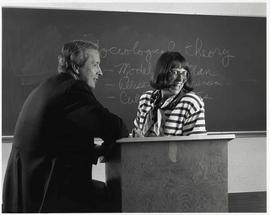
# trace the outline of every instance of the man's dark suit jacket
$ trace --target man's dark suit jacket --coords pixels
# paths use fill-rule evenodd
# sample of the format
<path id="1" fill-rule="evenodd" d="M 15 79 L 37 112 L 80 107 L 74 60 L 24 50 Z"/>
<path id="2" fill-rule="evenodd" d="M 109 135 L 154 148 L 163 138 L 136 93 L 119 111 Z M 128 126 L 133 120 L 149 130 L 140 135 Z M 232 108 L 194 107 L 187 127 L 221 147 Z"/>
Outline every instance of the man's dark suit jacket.
<path id="1" fill-rule="evenodd" d="M 16 125 L 13 145 L 5 176 L 3 191 L 3 212 L 96 212 L 102 203 L 99 198 L 99 194 L 92 182 L 92 165 L 97 162 L 98 156 L 103 155 L 107 155 L 110 151 L 115 140 L 129 134 L 121 119 L 107 110 L 97 101 L 90 88 L 85 82 L 74 79 L 70 74 L 64 73 L 52 77 L 44 82 L 31 93 L 25 102 L 19 115 Z M 101 137 L 104 141 L 103 145 L 99 148 L 95 147 L 94 141 L 94 137 Z"/>

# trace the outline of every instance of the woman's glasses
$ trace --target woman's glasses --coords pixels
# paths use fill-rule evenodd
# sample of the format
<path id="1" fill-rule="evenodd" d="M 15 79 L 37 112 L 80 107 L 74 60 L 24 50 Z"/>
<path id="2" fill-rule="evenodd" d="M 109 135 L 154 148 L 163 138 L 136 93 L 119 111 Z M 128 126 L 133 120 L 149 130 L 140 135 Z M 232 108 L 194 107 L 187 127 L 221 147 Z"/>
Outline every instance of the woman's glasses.
<path id="1" fill-rule="evenodd" d="M 187 70 L 186 70 L 183 68 L 173 68 L 170 70 L 170 74 L 171 74 L 174 81 L 175 82 L 180 82 L 185 83 L 187 79 Z"/>
<path id="2" fill-rule="evenodd" d="M 170 70 L 170 73 L 176 76 L 187 76 L 187 70 L 186 70 L 183 68 L 174 68 Z"/>

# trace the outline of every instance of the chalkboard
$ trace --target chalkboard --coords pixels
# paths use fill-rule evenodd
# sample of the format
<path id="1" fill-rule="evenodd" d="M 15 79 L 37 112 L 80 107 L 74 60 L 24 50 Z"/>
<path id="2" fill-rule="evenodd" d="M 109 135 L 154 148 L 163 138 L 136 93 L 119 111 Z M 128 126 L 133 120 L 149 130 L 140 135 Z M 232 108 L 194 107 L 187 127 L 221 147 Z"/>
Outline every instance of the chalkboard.
<path id="1" fill-rule="evenodd" d="M 140 95 L 146 90 L 151 89 L 149 82 L 151 72 L 159 56 L 165 51 L 170 50 L 179 51 L 187 58 L 192 72 L 195 91 L 204 99 L 206 107 L 206 122 L 208 131 L 251 131 L 266 130 L 266 18 L 258 17 L 243 17 L 146 13 L 91 11 L 42 9 L 2 8 L 3 31 L 2 36 L 3 45 L 2 56 L 2 105 L 3 135 L 13 135 L 15 123 L 23 103 L 30 91 L 43 80 L 57 72 L 57 56 L 63 44 L 68 41 L 76 39 L 90 40 L 98 43 L 101 49 L 101 66 L 104 76 L 98 83 L 95 93 L 96 97 L 109 109 L 123 118 L 129 128 L 132 128 Z"/>

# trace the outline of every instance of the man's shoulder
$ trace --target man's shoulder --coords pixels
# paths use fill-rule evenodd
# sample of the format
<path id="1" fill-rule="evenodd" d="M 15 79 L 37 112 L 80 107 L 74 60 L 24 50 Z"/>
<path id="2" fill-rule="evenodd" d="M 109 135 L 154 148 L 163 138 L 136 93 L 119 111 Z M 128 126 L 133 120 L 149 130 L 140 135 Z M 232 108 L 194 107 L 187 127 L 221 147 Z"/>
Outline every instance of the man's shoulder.
<path id="1" fill-rule="evenodd" d="M 55 74 L 49 77 L 40 84 L 41 86 L 46 85 L 51 86 L 49 85 L 53 85 L 60 86 L 61 84 L 65 84 L 69 83 L 69 85 L 75 84 L 76 80 L 69 75 L 67 74 L 62 73 L 58 74 Z"/>
<path id="2" fill-rule="evenodd" d="M 52 79 L 55 79 L 59 84 L 59 86 L 63 86 L 61 87 L 68 89 L 69 91 L 73 91 L 84 92 L 92 93 L 92 91 L 90 87 L 89 87 L 85 81 L 80 80 L 76 80 L 75 78 L 68 74 L 64 73 L 60 73 L 60 74 L 53 76 Z"/>
<path id="3" fill-rule="evenodd" d="M 86 95 L 92 94 L 91 89 L 89 89 L 88 85 L 83 81 L 77 80 L 75 79 L 71 76 L 67 74 L 59 73 L 61 74 L 57 74 L 50 77 L 46 80 L 41 83 L 38 88 L 38 92 L 47 92 L 47 94 L 51 94 L 52 97 L 59 96 L 74 94 L 78 95 L 79 94 L 88 94 Z"/>

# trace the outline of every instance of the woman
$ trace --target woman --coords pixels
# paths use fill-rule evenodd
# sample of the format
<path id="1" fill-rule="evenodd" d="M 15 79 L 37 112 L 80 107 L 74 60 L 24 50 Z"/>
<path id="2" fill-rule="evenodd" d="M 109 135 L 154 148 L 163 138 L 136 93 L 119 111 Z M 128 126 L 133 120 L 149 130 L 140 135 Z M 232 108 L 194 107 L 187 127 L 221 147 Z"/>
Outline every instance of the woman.
<path id="1" fill-rule="evenodd" d="M 191 83 L 192 81 L 190 72 L 185 59 L 179 52 L 165 52 L 160 57 L 157 62 L 150 84 L 155 89 L 145 92 L 140 98 L 137 113 L 137 115 L 134 121 L 135 127 L 133 130 L 133 136 L 137 137 L 144 136 L 158 136 L 171 135 L 178 136 L 200 134 L 206 134 L 205 121 L 205 116 L 204 103 L 202 99 L 192 91 Z"/>
<path id="2" fill-rule="evenodd" d="M 58 58 L 59 62 L 58 69 L 59 73 L 40 84 L 28 97 L 17 120 L 11 154 L 5 176 L 3 192 L 3 212 L 101 212 L 110 211 L 110 204 L 104 182 L 92 181 L 92 164 L 96 164 L 99 156 L 107 156 L 112 149 L 116 139 L 128 136 L 128 131 L 120 118 L 111 113 L 98 102 L 92 92 L 99 78 L 103 74 L 100 68 L 100 57 L 98 48 L 95 44 L 85 41 L 73 41 L 64 45 Z M 94 144 L 94 137 L 101 137 L 105 142 L 99 147 Z"/>

